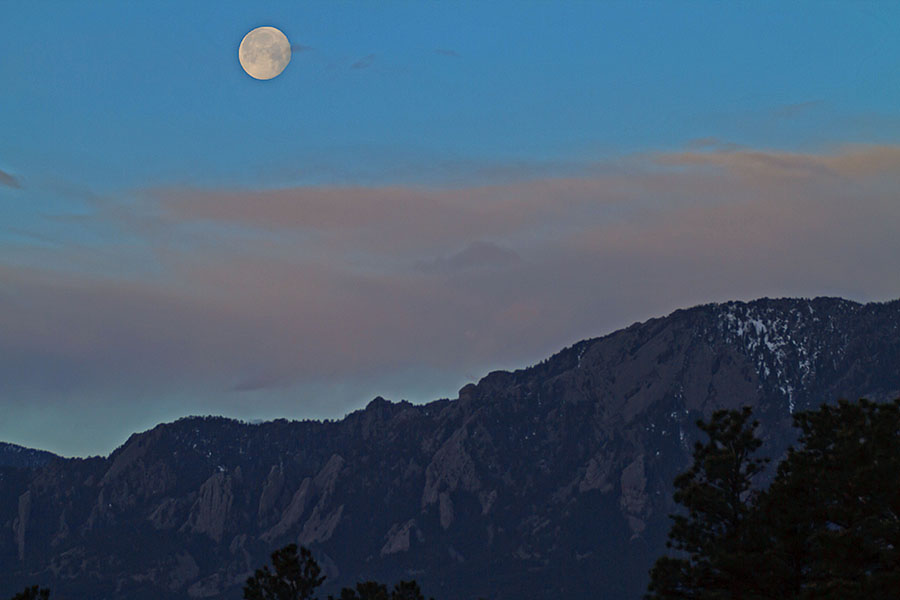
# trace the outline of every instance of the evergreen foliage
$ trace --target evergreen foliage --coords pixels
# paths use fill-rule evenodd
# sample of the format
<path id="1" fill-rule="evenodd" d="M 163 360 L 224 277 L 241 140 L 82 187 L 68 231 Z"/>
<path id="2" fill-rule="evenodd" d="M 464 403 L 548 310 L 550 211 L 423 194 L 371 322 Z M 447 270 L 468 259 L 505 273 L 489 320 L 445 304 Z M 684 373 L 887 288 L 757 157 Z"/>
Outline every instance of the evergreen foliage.
<path id="1" fill-rule="evenodd" d="M 330 596 L 328 600 L 425 600 L 419 586 L 415 580 L 409 581 L 401 581 L 394 585 L 393 589 L 389 596 L 387 586 L 378 582 L 370 581 L 357 583 L 355 588 L 343 588 L 339 597 L 336 599 Z"/>
<path id="2" fill-rule="evenodd" d="M 412 580 L 408 581 L 399 581 L 394 587 L 391 596 L 391 600 L 425 600 L 425 599 L 416 581 Z"/>
<path id="3" fill-rule="evenodd" d="M 710 442 L 696 445 L 692 469 L 676 478 L 675 500 L 687 509 L 687 515 L 674 515 L 669 544 L 678 554 L 659 558 L 651 571 L 648 600 L 693 599 L 877 600 L 900 597 L 900 400 L 883 404 L 844 401 L 794 416 L 794 425 L 801 430 L 797 447 L 790 449 L 768 489 L 755 494 L 749 485 L 763 464 L 751 455 L 761 444 L 752 434 L 756 423 L 749 423 L 749 410 L 715 413 L 709 423 L 700 423 Z"/>
<path id="4" fill-rule="evenodd" d="M 750 422 L 751 408 L 745 407 L 740 411 L 716 411 L 708 423 L 700 420 L 697 425 L 709 438 L 705 444 L 697 442 L 694 447 L 692 468 L 675 478 L 675 501 L 687 508 L 687 515 L 672 515 L 673 524 L 670 531 L 667 546 L 677 551 L 679 557 L 661 557 L 652 568 L 649 599 L 741 598 L 748 574 L 741 552 L 748 544 L 746 522 L 749 517 L 752 480 L 764 467 L 766 460 L 752 456 L 762 443 L 753 435 L 758 422 Z"/>
<path id="5" fill-rule="evenodd" d="M 274 573 L 266 565 L 261 569 L 257 569 L 254 575 L 248 579 L 243 591 L 244 600 L 307 600 L 312 598 L 315 590 L 325 579 L 318 565 L 307 548 L 301 546 L 299 553 L 296 544 L 291 544 L 272 553 L 271 557 Z"/>
<path id="6" fill-rule="evenodd" d="M 766 523 L 766 544 L 762 552 L 762 562 L 769 568 L 767 592 L 770 596 L 783 590 L 786 597 L 818 600 L 900 598 L 900 399 L 883 405 L 861 400 L 854 403 L 845 401 L 795 416 L 795 424 L 801 431 L 798 449 L 792 449 L 780 465 L 776 478 L 759 502 L 760 521 Z"/>
<path id="7" fill-rule="evenodd" d="M 346 588 L 342 589 L 341 594 L 338 600 L 391 600 L 388 594 L 387 586 L 378 582 L 370 581 L 356 583 L 355 589 L 351 588 Z"/>
<path id="8" fill-rule="evenodd" d="M 316 588 L 322 584 L 325 578 L 309 549 L 291 544 L 275 551 L 271 556 L 274 572 L 265 566 L 248 579 L 243 590 L 244 600 L 311 600 Z M 329 595 L 327 600 L 425 600 L 416 581 L 398 581 L 389 595 L 387 585 L 374 581 L 358 582 L 354 588 L 343 588 L 338 598 Z M 31 595 L 20 599 L 31 600 Z M 13 600 L 20 600 L 18 596 Z"/>
<path id="9" fill-rule="evenodd" d="M 36 585 L 25 589 L 21 592 L 16 594 L 11 600 L 48 600 L 50 595 L 50 590 L 46 588 L 40 588 Z"/>

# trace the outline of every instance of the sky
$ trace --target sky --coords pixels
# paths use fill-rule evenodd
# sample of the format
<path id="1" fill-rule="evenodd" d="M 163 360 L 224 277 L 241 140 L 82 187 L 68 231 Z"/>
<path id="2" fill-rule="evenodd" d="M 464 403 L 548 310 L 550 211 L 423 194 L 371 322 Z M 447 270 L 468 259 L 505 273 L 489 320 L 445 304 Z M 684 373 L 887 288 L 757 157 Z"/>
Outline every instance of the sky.
<path id="1" fill-rule="evenodd" d="M 698 303 L 784 296 L 839 296 L 863 302 L 900 298 L 900 2 L 236 2 L 66 2 L 0 0 L 5 28 L 0 39 L 0 440 L 75 456 L 106 455 L 133 433 L 186 415 L 224 415 L 240 419 L 339 418 L 377 396 L 416 402 L 455 397 L 459 388 L 494 370 L 526 367 L 575 342 Z M 236 52 L 245 33 L 258 26 L 277 26 L 292 42 L 292 60 L 280 76 L 261 82 L 243 72 Z"/>

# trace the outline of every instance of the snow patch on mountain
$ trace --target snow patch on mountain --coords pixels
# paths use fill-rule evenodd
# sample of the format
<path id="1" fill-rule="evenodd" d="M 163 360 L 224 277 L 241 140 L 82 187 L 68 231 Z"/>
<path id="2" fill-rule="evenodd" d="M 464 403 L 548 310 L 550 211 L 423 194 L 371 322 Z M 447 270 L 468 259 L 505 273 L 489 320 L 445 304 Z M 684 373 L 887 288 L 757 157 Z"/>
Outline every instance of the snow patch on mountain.
<path id="1" fill-rule="evenodd" d="M 794 306 L 787 311 L 774 305 L 777 301 L 744 303 L 740 302 L 731 302 L 719 305 L 719 332 L 726 342 L 743 349 L 755 365 L 760 381 L 760 386 L 779 393 L 784 398 L 787 411 L 792 414 L 797 406 L 797 390 L 808 388 L 808 384 L 816 377 L 818 364 L 824 350 L 822 328 L 829 334 L 840 333 L 835 331 L 835 320 L 831 312 L 823 323 L 817 315 L 812 301 L 792 302 Z M 836 359 L 840 358 L 846 347 L 847 339 L 843 338 L 836 347 L 832 346 L 829 353 Z M 842 301 L 841 309 L 852 310 L 857 306 L 854 302 Z"/>

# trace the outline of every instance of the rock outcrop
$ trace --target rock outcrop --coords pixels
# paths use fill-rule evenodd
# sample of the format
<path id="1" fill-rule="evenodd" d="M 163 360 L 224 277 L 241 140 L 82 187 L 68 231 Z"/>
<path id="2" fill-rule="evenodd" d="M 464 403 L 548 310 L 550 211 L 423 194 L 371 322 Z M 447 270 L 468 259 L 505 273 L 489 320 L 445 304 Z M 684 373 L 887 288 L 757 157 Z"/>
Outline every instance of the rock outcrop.
<path id="1" fill-rule="evenodd" d="M 232 479 L 223 472 L 219 471 L 210 476 L 199 489 L 197 500 L 191 508 L 188 519 L 182 529 L 194 533 L 206 534 L 215 542 L 221 542 L 227 524 L 234 499 L 232 489 Z"/>

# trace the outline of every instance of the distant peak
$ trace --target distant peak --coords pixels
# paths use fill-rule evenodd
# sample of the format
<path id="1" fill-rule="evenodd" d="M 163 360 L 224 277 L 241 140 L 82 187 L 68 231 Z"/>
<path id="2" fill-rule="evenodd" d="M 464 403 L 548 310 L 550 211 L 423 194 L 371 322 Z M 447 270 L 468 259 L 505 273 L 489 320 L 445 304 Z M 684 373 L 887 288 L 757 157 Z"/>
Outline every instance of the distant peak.
<path id="1" fill-rule="evenodd" d="M 369 402 L 365 408 L 366 410 L 388 406 L 390 406 L 393 404 L 391 401 L 387 400 L 381 396 L 377 396 Z"/>

